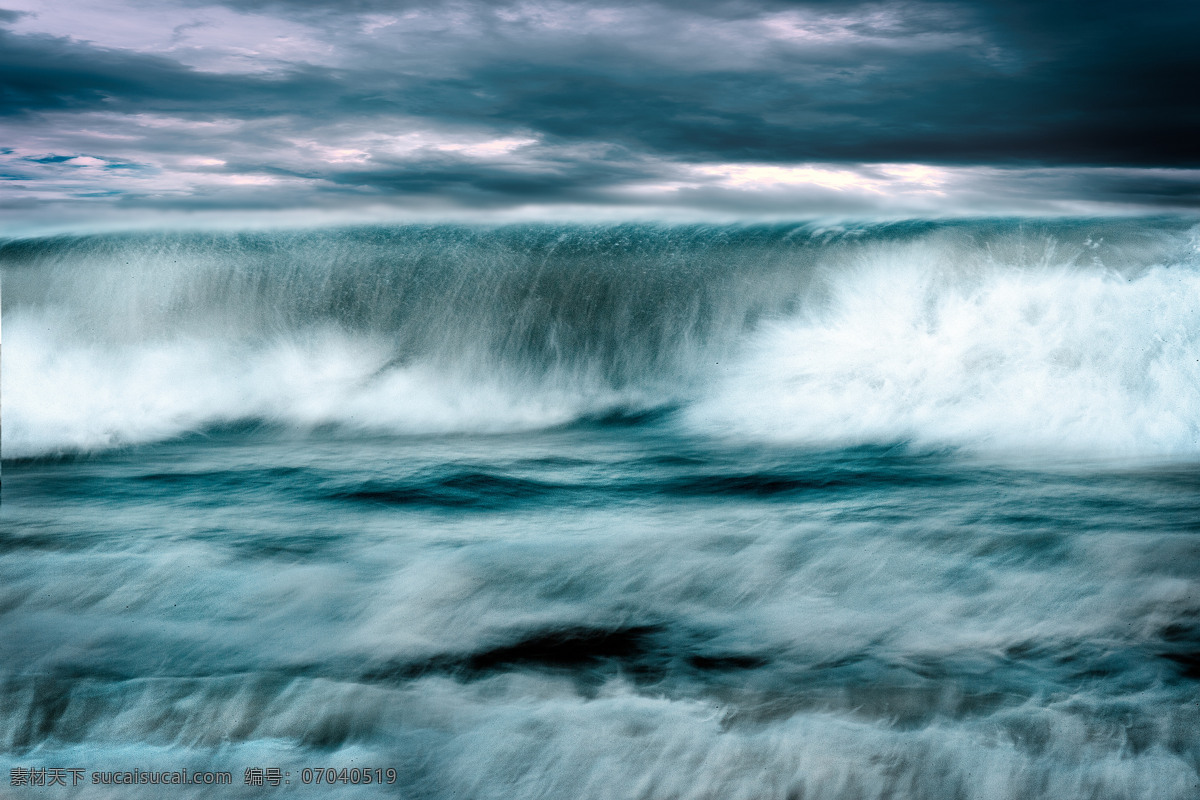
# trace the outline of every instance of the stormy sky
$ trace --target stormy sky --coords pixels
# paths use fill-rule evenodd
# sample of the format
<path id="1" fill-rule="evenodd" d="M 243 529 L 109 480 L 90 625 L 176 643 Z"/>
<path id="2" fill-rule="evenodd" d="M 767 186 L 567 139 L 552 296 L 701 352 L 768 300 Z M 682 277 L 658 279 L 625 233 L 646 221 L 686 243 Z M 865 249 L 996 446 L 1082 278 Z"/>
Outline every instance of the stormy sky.
<path id="1" fill-rule="evenodd" d="M 0 0 L 0 192 L 0 213 L 16 218 L 174 210 L 243 213 L 295 210 L 329 213 L 389 209 L 415 213 L 532 210 L 543 214 L 590 210 L 804 216 L 818 214 L 1090 213 L 1200 210 L 1200 2 L 1013 0 L 870 2 L 761 0 L 639 3 L 238 0 Z"/>

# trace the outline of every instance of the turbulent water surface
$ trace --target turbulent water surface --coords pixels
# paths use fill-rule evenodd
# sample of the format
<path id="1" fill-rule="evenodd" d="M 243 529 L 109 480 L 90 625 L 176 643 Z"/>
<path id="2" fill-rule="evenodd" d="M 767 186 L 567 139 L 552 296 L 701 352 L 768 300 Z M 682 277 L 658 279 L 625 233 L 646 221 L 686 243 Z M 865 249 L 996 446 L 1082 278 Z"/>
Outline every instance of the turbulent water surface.
<path id="1" fill-rule="evenodd" d="M 913 222 L 856 226 L 439 226 L 240 233 L 156 232 L 14 239 L 0 245 L 4 273 L 3 486 L 0 544 L 0 785 L 15 797 L 316 796 L 435 798 L 906 798 L 1197 798 L 1200 784 L 1200 235 L 1187 221 L 1147 220 Z M 232 788 L 99 785 L 102 771 L 229 771 Z M 17 788 L 10 776 L 24 768 L 83 768 L 83 787 Z M 280 769 L 279 788 L 246 786 L 246 769 Z M 393 771 L 382 786 L 351 783 L 373 769 Z M 325 767 L 348 771 L 332 785 L 313 786 Z"/>

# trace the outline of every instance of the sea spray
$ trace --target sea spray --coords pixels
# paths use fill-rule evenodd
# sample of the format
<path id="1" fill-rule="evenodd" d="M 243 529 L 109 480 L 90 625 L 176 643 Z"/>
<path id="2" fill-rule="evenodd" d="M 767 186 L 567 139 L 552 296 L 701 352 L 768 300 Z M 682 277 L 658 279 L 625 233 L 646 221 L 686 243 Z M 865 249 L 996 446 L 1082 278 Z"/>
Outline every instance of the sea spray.
<path id="1" fill-rule="evenodd" d="M 239 422 L 401 433 L 530 430 L 613 413 L 680 408 L 679 423 L 712 432 L 792 441 L 899 442 L 974 448 L 1057 447 L 1118 452 L 1191 452 L 1200 446 L 1200 277 L 1194 232 L 1181 223 L 1090 222 L 1032 223 L 1007 222 L 877 224 L 831 229 L 814 226 L 561 226 L 356 228 L 268 233 L 138 233 L 22 240 L 3 245 L 5 324 L 11 347 L 4 374 L 7 456 L 86 450 L 156 440 Z"/>
<path id="2" fill-rule="evenodd" d="M 4 243 L 3 506 L 0 522 L 0 775 L 229 774 L 220 796 L 261 796 L 271 775 L 293 797 L 377 798 L 382 789 L 414 798 L 949 800 L 1194 799 L 1200 776 L 1200 542 L 1197 456 L 1197 256 L 1191 224 L 1166 219 L 763 226 L 457 226 L 113 235 L 26 239 Z M 157 800 L 161 786 L 89 784 L 88 797 Z M 211 798 L 211 786 L 176 785 L 172 797 Z"/>

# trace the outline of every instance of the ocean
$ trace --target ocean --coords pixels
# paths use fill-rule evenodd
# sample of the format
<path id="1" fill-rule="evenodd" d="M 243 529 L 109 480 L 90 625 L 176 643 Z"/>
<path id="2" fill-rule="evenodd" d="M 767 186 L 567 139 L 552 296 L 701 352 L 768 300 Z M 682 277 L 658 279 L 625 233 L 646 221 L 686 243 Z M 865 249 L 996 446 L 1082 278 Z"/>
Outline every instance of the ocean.
<path id="1" fill-rule="evenodd" d="M 4 239 L 0 558 L 0 796 L 13 797 L 711 798 L 715 800 L 978 800 L 1049 798 L 1192 800 L 1200 794 L 1200 235 L 1194 220 L 1165 217 L 776 224 L 429 224 L 259 230 L 150 230 Z"/>

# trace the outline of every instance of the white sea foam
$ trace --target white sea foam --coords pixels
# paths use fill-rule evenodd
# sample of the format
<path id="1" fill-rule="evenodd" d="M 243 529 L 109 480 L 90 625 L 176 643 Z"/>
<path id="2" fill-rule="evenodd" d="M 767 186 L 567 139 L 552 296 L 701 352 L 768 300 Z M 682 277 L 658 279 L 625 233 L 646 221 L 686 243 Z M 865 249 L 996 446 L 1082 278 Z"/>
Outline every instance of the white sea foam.
<path id="1" fill-rule="evenodd" d="M 3 454 L 9 458 L 101 449 L 157 441 L 225 424 L 254 420 L 306 429 L 332 425 L 354 430 L 408 434 L 468 432 L 482 433 L 528 430 L 561 424 L 619 400 L 612 395 L 601 397 L 547 387 L 532 394 L 493 375 L 440 371 L 428 365 L 389 366 L 390 353 L 381 341 L 328 330 L 253 345 L 216 339 L 181 339 L 120 345 L 85 343 L 48 337 L 40 319 L 17 316 L 6 324 L 10 345 L 3 375 L 5 408 Z"/>
<path id="2" fill-rule="evenodd" d="M 698 429 L 774 441 L 836 443 L 909 441 L 924 446 L 960 446 L 998 450 L 1062 450 L 1123 455 L 1194 453 L 1200 449 L 1200 274 L 1195 269 L 1158 267 L 1131 278 L 1103 270 L 1062 267 L 1025 268 L 996 265 L 983 270 L 955 271 L 918 246 L 832 277 L 828 297 L 791 318 L 768 323 L 754 335 L 742 360 L 726 367 L 709 395 L 686 411 L 687 422 Z"/>
<path id="3" fill-rule="evenodd" d="M 909 442 L 921 447 L 1165 456 L 1200 452 L 1200 279 L 1194 233 L 1145 225 L 1115 230 L 1119 245 L 1087 240 L 1069 247 L 1007 227 L 954 230 L 672 229 L 360 232 L 315 237 L 85 239 L 14 246 L 6 279 L 3 452 L 9 458 L 150 442 L 229 423 L 262 421 L 303 428 L 326 426 L 404 434 L 530 430 L 622 408 L 678 406 L 685 431 L 786 443 L 840 444 Z"/>
<path id="4" fill-rule="evenodd" d="M 717 513 L 706 503 L 650 515 L 637 508 L 576 509 L 541 518 L 455 515 L 404 527 L 384 511 L 373 535 L 360 516 L 342 515 L 333 549 L 313 559 L 246 557 L 245 543 L 270 532 L 247 520 L 263 496 L 240 497 L 230 528 L 202 543 L 183 534 L 217 521 L 173 498 L 135 502 L 101 522 L 106 551 L 35 549 L 25 562 L 8 561 L 0 601 L 19 612 L 8 621 L 13 657 L 26 668 L 1 680 L 0 765 L 87 764 L 90 769 L 234 769 L 267 764 L 298 772 L 318 764 L 397 767 L 405 792 L 433 797 L 571 797 L 920 798 L 1193 797 L 1196 712 L 1185 681 L 1163 684 L 1169 663 L 1153 656 L 1165 627 L 1195 619 L 1194 549 L 1187 535 L 1091 530 L 1087 536 L 950 524 L 955 535 L 934 535 L 921 508 L 890 498 L 908 519 L 831 525 L 828 518 L 803 524 L 762 507 Z M 589 688 L 587 668 L 570 673 L 516 662 L 479 676 L 462 675 L 444 665 L 533 633 L 665 619 L 656 646 L 625 655 L 627 663 L 720 652 L 762 654 L 763 665 L 736 675 L 690 671 L 678 663 L 658 682 L 608 666 L 603 683 Z M 994 502 L 987 488 L 955 495 L 972 519 Z M 375 669 L 394 660 L 426 667 L 392 677 Z M 154 507 L 152 533 L 136 528 L 143 503 Z M 1080 679 L 1081 670 L 1106 666 L 1120 677 Z M 163 501 L 184 521 L 163 532 Z M 360 796 L 344 783 L 321 796 Z M 833 510 L 844 502 L 832 495 L 815 504 Z M 288 538 L 305 526 L 286 521 Z M 327 516 L 310 524 L 329 533 Z M 289 792 L 315 791 L 295 781 Z"/>

